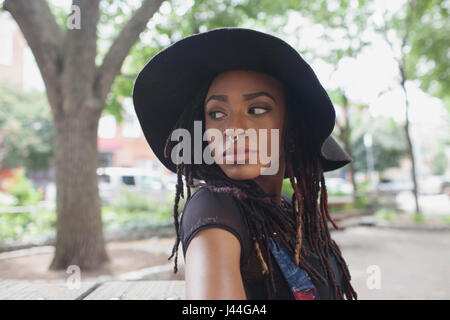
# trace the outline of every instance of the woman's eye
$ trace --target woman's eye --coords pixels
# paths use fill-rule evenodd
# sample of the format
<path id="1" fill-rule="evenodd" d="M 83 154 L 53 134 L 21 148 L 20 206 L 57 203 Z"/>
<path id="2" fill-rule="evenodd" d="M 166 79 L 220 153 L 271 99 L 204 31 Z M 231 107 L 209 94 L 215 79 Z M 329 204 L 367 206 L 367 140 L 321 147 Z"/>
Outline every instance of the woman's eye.
<path id="1" fill-rule="evenodd" d="M 213 119 L 217 119 L 222 118 L 215 115 L 219 113 L 222 114 L 224 113 L 220 111 L 219 111 L 213 111 L 209 113 L 209 116 Z"/>
<path id="2" fill-rule="evenodd" d="M 253 114 L 262 114 L 267 112 L 271 109 L 270 108 L 264 107 L 252 107 L 248 110 L 254 110 Z M 252 113 L 251 111 L 250 113 Z"/>

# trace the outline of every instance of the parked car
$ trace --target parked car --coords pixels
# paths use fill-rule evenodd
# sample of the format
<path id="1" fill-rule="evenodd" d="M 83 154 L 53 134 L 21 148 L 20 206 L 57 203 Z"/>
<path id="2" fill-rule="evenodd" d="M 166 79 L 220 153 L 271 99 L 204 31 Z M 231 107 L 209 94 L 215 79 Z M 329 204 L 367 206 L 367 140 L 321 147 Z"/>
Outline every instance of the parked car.
<path id="1" fill-rule="evenodd" d="M 418 181 L 419 187 L 419 193 L 421 194 L 428 195 L 432 195 L 441 193 L 442 189 L 442 186 L 444 182 L 444 176 L 431 175 L 422 178 Z"/>
<path id="2" fill-rule="evenodd" d="M 161 196 L 163 192 L 163 183 L 158 173 L 147 169 L 116 167 L 107 167 L 103 168 L 98 168 L 97 173 L 99 180 L 99 192 L 103 203 L 110 203 L 117 199 L 124 190 L 132 191 L 140 194 L 152 196 L 152 198 L 157 198 Z"/>
<path id="3" fill-rule="evenodd" d="M 160 190 L 163 188 L 163 184 L 161 180 L 162 179 L 157 176 L 143 175 L 142 176 L 138 176 L 138 180 L 139 178 L 142 185 L 143 186 L 141 186 L 143 190 Z"/>
<path id="4" fill-rule="evenodd" d="M 440 193 L 442 194 L 446 194 L 450 199 L 450 181 L 444 181 L 441 186 L 441 190 Z"/>
<path id="5" fill-rule="evenodd" d="M 407 191 L 412 191 L 413 189 L 413 181 L 403 180 L 382 179 L 377 185 L 377 191 L 387 193 L 391 193 L 396 194 L 400 192 Z"/>
<path id="6" fill-rule="evenodd" d="M 162 177 L 163 184 L 166 189 L 171 191 L 175 191 L 176 190 L 177 180 L 177 176 L 174 174 L 167 174 Z"/>
<path id="7" fill-rule="evenodd" d="M 353 192 L 353 186 L 350 182 L 345 179 L 337 177 L 329 177 L 331 178 L 326 178 L 325 184 L 326 184 L 328 194 L 331 195 L 351 195 Z"/>
<path id="8" fill-rule="evenodd" d="M 443 177 L 439 176 L 433 176 L 431 175 L 418 179 L 418 194 L 423 195 L 432 195 L 436 194 L 443 193 L 444 189 L 443 187 L 444 183 Z M 396 194 L 400 192 L 407 191 L 413 191 L 414 186 L 412 180 L 399 180 L 383 179 L 377 186 L 378 191 L 385 192 L 390 192 Z"/>

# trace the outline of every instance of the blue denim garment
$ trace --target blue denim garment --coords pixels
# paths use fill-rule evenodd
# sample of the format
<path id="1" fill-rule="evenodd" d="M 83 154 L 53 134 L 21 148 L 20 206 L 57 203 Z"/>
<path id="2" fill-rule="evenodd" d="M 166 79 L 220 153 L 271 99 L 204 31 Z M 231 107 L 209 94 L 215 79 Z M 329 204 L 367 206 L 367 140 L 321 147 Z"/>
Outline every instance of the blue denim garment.
<path id="1" fill-rule="evenodd" d="M 281 242 L 280 245 L 280 250 L 278 250 L 275 243 L 271 237 L 270 240 L 270 249 L 280 268 L 289 285 L 296 300 L 316 300 L 320 299 L 317 290 L 309 277 L 305 271 L 299 266 L 297 266 L 290 256 L 289 252 L 287 250 Z"/>

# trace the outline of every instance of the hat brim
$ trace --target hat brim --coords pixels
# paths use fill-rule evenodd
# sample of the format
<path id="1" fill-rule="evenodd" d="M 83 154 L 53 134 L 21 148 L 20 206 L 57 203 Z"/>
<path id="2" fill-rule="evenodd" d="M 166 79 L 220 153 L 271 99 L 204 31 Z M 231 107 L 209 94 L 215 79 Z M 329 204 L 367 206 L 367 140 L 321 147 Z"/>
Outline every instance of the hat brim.
<path id="1" fill-rule="evenodd" d="M 254 30 L 242 28 L 219 28 L 183 38 L 156 54 L 141 71 L 135 81 L 133 91 L 133 100 L 136 112 L 145 137 L 152 150 L 165 167 L 176 173 L 176 167 L 170 158 L 164 158 L 164 148 L 166 140 L 179 117 L 201 87 L 212 80 L 218 74 L 227 70 L 243 69 L 259 71 L 272 75 L 291 87 L 301 99 L 303 105 L 308 107 L 293 109 L 294 117 L 307 117 L 314 121 L 311 131 L 311 137 L 319 146 L 330 136 L 335 124 L 335 110 L 328 95 L 311 68 L 294 48 L 280 38 Z"/>
<path id="2" fill-rule="evenodd" d="M 338 143 L 333 136 L 330 135 L 324 142 L 321 147 L 321 159 L 324 172 L 336 170 L 348 164 L 354 160 L 351 157 Z"/>

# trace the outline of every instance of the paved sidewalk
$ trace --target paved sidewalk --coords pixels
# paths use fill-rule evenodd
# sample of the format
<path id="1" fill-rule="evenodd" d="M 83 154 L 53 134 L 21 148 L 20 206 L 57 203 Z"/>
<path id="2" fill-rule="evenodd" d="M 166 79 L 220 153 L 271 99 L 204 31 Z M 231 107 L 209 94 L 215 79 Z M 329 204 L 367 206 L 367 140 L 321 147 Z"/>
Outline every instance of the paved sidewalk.
<path id="1" fill-rule="evenodd" d="M 0 282 L 0 299 L 16 298 L 41 299 L 183 299 L 184 291 L 184 270 L 181 248 L 179 255 L 179 271 L 175 276 L 172 271 L 173 264 L 167 260 L 173 244 L 173 238 L 152 238 L 146 240 L 109 244 L 110 252 L 116 252 L 112 264 L 103 271 L 107 271 L 108 277 L 100 276 L 102 271 L 98 271 L 94 274 L 82 274 L 81 288 L 74 290 L 67 290 L 65 281 L 68 275 L 64 271 L 52 273 L 46 269 L 52 253 L 40 248 L 41 252 L 29 252 L 31 260 L 27 259 L 15 252 L 16 257 L 2 257 L 3 263 L 10 268 L 1 270 L 4 276 L 8 271 L 11 277 L 4 277 Z M 356 226 L 339 231 L 332 231 L 332 237 L 340 247 L 352 275 L 352 283 L 360 300 L 373 299 L 450 299 L 450 231 L 406 230 L 360 226 Z M 374 278 L 377 269 L 380 273 L 380 289 L 369 289 L 366 283 Z M 13 276 L 13 267 L 24 273 L 32 260 L 35 268 L 20 277 Z M 134 261 L 133 266 L 124 265 L 130 261 Z"/>
<path id="2" fill-rule="evenodd" d="M 352 276 L 352 283 L 360 299 L 450 299 L 450 231 L 432 231 L 385 229 L 369 227 L 354 227 L 339 231 L 333 232 L 332 237 L 337 242 L 348 265 Z M 380 273 L 380 289 L 368 289 L 366 282 L 378 267 L 368 267 L 372 265 L 378 266 Z"/>

